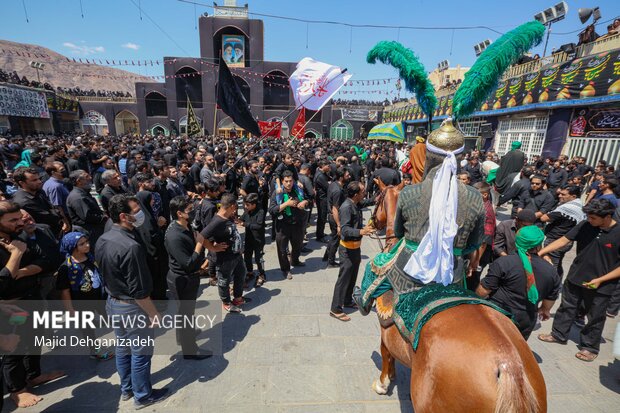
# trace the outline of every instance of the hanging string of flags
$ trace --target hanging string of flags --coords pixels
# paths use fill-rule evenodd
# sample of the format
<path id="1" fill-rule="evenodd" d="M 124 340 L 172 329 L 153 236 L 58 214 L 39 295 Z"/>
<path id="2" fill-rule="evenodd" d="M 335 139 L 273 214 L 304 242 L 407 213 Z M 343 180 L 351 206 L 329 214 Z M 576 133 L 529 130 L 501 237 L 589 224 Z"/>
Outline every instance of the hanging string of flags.
<path id="1" fill-rule="evenodd" d="M 156 60 L 135 60 L 129 59 L 125 60 L 109 59 L 102 59 L 72 58 L 66 57 L 66 61 L 69 62 L 91 65 L 126 66 L 145 66 L 173 65 L 177 63 L 180 59 Z M 386 85 L 394 82 L 399 78 L 384 78 L 380 79 L 366 79 L 349 81 L 345 86 L 365 86 Z M 279 78 L 287 80 L 288 85 L 288 76 L 276 74 L 272 72 L 268 73 L 262 73 L 243 68 L 230 68 L 234 72 L 241 72 L 246 75 L 260 77 L 262 81 L 266 78 L 276 79 Z M 9 49 L 0 49 L 0 53 L 13 55 L 23 57 L 41 59 L 51 59 L 51 56 L 44 54 L 27 52 Z M 151 76 L 142 76 L 156 80 L 160 80 L 172 78 L 180 78 L 192 77 L 208 72 L 205 70 L 189 73 L 171 75 Z M 200 59 L 193 59 L 194 64 L 206 65 L 216 70 L 219 65 Z M 282 84 L 273 84 L 277 86 L 285 86 Z M 112 78 L 122 78 L 117 75 Z M 107 76 L 97 75 L 103 78 Z"/>

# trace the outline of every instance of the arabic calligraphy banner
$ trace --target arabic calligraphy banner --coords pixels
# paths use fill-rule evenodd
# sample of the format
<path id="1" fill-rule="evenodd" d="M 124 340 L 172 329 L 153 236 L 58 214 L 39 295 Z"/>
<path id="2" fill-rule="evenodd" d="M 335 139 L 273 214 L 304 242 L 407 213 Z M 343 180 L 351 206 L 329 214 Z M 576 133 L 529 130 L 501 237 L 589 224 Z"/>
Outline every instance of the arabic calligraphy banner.
<path id="1" fill-rule="evenodd" d="M 602 103 L 613 100 L 620 100 L 620 49 L 611 51 L 545 67 L 540 71 L 501 81 L 486 101 L 474 115 L 478 116 L 508 112 L 512 109 L 532 105 L 543 107 L 582 105 L 590 103 Z M 387 122 L 422 119 L 426 118 L 417 104 L 414 104 L 384 112 L 383 120 Z M 434 117 L 451 115 L 452 100 L 454 95 L 440 97 Z"/>
<path id="2" fill-rule="evenodd" d="M 4 85 L 0 87 L 0 115 L 16 116 L 21 117 L 46 118 L 50 117 L 45 93 L 21 88 Z"/>
<path id="3" fill-rule="evenodd" d="M 342 118 L 347 120 L 358 121 L 372 121 L 376 122 L 378 118 L 378 113 L 376 110 L 362 109 L 345 109 L 341 109 L 342 113 Z"/>
<path id="4" fill-rule="evenodd" d="M 63 112 L 68 112 L 76 114 L 78 113 L 78 100 L 67 99 L 63 97 L 53 94 L 47 94 L 47 101 L 48 107 L 50 111 Z"/>
<path id="5" fill-rule="evenodd" d="M 620 108 L 608 108 L 604 109 L 582 109 L 575 112 L 574 117 L 571 123 L 569 133 L 571 137 L 599 137 L 620 136 Z"/>

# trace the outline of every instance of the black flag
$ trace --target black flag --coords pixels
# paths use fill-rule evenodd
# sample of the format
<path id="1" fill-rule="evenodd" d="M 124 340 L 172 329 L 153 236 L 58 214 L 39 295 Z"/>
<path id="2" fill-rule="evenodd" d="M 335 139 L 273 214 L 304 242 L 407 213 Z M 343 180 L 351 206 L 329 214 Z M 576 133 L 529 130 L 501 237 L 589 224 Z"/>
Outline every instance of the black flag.
<path id="1" fill-rule="evenodd" d="M 226 114 L 231 117 L 235 124 L 239 126 L 253 135 L 257 136 L 261 136 L 261 131 L 257 122 L 253 117 L 248 104 L 228 67 L 222 58 L 220 59 L 217 98 L 217 103 L 222 111 Z"/>

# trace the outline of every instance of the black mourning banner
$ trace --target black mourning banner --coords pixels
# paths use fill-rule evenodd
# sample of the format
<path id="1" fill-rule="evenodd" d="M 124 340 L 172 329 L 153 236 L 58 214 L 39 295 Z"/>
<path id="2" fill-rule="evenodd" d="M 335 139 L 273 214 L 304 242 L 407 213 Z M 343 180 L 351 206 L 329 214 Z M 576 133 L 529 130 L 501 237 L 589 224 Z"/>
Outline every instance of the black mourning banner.
<path id="1" fill-rule="evenodd" d="M 620 108 L 612 108 L 588 109 L 587 108 L 576 110 L 570 127 L 570 137 L 616 137 L 620 136 Z"/>
<path id="2" fill-rule="evenodd" d="M 261 131 L 259 125 L 252 115 L 248 104 L 224 60 L 220 58 L 217 96 L 217 103 L 221 110 L 229 116 L 239 126 L 253 135 L 257 136 L 261 136 Z"/>

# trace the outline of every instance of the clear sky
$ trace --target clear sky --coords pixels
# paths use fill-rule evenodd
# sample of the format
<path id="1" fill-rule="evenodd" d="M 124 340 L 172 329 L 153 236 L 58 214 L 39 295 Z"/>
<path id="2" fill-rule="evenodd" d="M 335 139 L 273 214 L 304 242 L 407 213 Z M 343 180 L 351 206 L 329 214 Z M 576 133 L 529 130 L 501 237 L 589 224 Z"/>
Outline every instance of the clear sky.
<path id="1" fill-rule="evenodd" d="M 79 0 L 19 0 L 1 0 L 0 5 L 1 20 L 0 39 L 42 45 L 67 56 L 76 58 L 161 60 L 162 56 L 199 56 L 199 43 L 195 17 L 205 12 L 212 14 L 212 8 L 184 3 L 174 0 L 82 0 L 83 19 Z M 439 61 L 446 59 L 453 65 L 470 66 L 475 60 L 473 45 L 486 39 L 494 40 L 500 35 L 486 29 L 464 30 L 427 30 L 356 28 L 352 31 L 346 27 L 288 21 L 265 17 L 265 59 L 275 61 L 297 61 L 306 56 L 348 68 L 354 79 L 376 79 L 396 76 L 395 70 L 381 64 L 370 65 L 365 62 L 365 54 L 379 40 L 398 40 L 416 52 L 428 71 L 434 69 Z M 301 1 L 289 0 L 248 0 L 250 11 L 305 19 L 338 21 L 360 24 L 445 27 L 485 25 L 502 33 L 534 18 L 534 14 L 557 3 L 537 0 L 497 1 L 412 0 L 408 1 L 326 0 Z M 603 22 L 620 15 L 620 2 L 616 0 L 568 1 L 569 9 L 566 19 L 553 25 L 548 50 L 566 43 L 577 42 L 577 32 L 584 27 L 577 18 L 578 7 L 600 6 Z M 162 66 L 147 67 L 121 67 L 144 75 L 162 75 Z M 606 33 L 606 23 L 596 27 L 599 34 Z M 533 51 L 542 53 L 544 43 Z M 213 1 L 196 0 L 209 6 Z M 371 90 L 378 86 L 358 88 Z M 359 98 L 372 98 L 359 94 Z M 28 15 L 27 23 L 24 4 Z"/>

